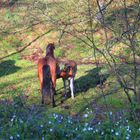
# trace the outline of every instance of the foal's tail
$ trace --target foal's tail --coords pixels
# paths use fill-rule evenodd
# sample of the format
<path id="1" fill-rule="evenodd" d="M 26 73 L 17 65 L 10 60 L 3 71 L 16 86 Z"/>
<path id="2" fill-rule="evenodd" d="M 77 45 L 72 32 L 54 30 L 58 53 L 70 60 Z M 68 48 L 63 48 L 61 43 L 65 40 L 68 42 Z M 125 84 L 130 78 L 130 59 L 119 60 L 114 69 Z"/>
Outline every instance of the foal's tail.
<path id="1" fill-rule="evenodd" d="M 44 70 L 42 70 L 43 72 L 43 79 L 42 94 L 42 104 L 48 104 L 50 102 L 51 94 L 51 85 L 52 87 L 51 76 L 50 69 L 49 65 L 44 65 L 42 69 Z"/>

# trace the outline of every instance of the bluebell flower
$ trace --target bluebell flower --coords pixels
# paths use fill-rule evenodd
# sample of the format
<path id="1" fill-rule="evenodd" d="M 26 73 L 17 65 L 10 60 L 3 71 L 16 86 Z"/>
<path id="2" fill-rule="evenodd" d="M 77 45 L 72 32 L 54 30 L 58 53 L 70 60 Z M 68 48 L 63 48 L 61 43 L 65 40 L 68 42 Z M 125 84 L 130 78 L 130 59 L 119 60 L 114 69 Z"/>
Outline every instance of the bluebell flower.
<path id="1" fill-rule="evenodd" d="M 101 135 L 104 135 L 104 132 L 101 132 Z"/>
<path id="2" fill-rule="evenodd" d="M 114 131 L 112 128 L 111 130 L 112 134 Z"/>
<path id="3" fill-rule="evenodd" d="M 98 129 L 94 130 L 97 132 L 98 132 Z"/>
<path id="4" fill-rule="evenodd" d="M 84 114 L 84 116 L 82 117 L 87 118 L 88 116 L 88 114 Z"/>
<path id="5" fill-rule="evenodd" d="M 16 115 L 15 114 L 11 117 L 16 118 Z"/>
<path id="6" fill-rule="evenodd" d="M 119 124 L 119 122 L 117 122 L 116 125 L 117 127 Z"/>
<path id="7" fill-rule="evenodd" d="M 94 129 L 92 127 L 88 127 L 88 131 L 90 131 Z"/>
<path id="8" fill-rule="evenodd" d="M 63 117 L 63 116 L 60 117 L 62 121 Z"/>
<path id="9" fill-rule="evenodd" d="M 117 132 L 114 134 L 117 136 L 120 134 Z"/>
<path id="10" fill-rule="evenodd" d="M 130 126 L 127 126 L 127 132 L 130 128 Z"/>
<path id="11" fill-rule="evenodd" d="M 83 128 L 84 133 L 87 129 L 85 128 Z"/>
<path id="12" fill-rule="evenodd" d="M 126 140 L 129 140 L 130 137 L 129 138 L 127 135 Z"/>
<path id="13" fill-rule="evenodd" d="M 112 115 L 112 112 L 109 112 L 110 115 Z"/>
<path id="14" fill-rule="evenodd" d="M 12 118 L 11 121 L 12 123 L 14 120 L 14 118 Z"/>
<path id="15" fill-rule="evenodd" d="M 10 140 L 13 140 L 15 138 L 12 136 L 10 136 Z"/>
<path id="16" fill-rule="evenodd" d="M 21 119 L 18 120 L 20 121 L 18 122 L 23 123 L 23 120 Z"/>
<path id="17" fill-rule="evenodd" d="M 19 139 L 20 135 L 19 134 L 16 135 Z"/>
<path id="18" fill-rule="evenodd" d="M 40 125 L 41 128 L 43 128 L 43 125 Z"/>
<path id="19" fill-rule="evenodd" d="M 68 120 L 68 123 L 72 123 L 72 121 L 70 120 Z"/>
<path id="20" fill-rule="evenodd" d="M 85 123 L 85 126 L 88 126 L 88 123 Z"/>

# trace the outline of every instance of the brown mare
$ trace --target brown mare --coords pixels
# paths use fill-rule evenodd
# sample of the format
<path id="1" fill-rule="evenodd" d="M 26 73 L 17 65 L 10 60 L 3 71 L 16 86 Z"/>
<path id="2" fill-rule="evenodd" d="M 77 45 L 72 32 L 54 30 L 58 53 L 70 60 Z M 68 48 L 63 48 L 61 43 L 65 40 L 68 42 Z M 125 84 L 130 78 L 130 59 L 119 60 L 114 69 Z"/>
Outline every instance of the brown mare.
<path id="1" fill-rule="evenodd" d="M 42 96 L 42 104 L 48 104 L 50 100 L 51 100 L 53 108 L 55 105 L 54 95 L 56 84 L 56 76 L 57 62 L 54 56 L 54 51 L 55 47 L 53 43 L 49 43 L 47 47 L 46 48 L 46 56 L 43 58 L 39 59 L 38 64 L 38 76 L 40 81 L 40 85 Z"/>
<path id="2" fill-rule="evenodd" d="M 65 92 L 65 98 L 67 96 L 66 89 L 67 89 L 66 84 L 66 80 L 69 80 L 69 87 L 71 92 L 71 96 L 73 100 L 74 98 L 74 80 L 77 70 L 77 65 L 75 61 L 71 60 L 70 60 L 64 64 L 64 69 L 60 70 L 60 74 L 56 77 L 58 78 L 62 78 L 63 80 Z"/>

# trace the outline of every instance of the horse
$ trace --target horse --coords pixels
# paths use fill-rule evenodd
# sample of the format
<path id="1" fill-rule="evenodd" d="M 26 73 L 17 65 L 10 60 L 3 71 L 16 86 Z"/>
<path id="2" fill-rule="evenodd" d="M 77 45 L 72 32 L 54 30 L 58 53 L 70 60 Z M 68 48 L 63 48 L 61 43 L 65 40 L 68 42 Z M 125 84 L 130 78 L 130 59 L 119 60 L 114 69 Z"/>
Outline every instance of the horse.
<path id="1" fill-rule="evenodd" d="M 64 64 L 64 67 L 61 71 L 60 69 L 60 74 L 56 77 L 58 78 L 62 78 L 63 80 L 64 87 L 65 97 L 67 96 L 66 89 L 67 89 L 66 84 L 66 80 L 70 81 L 69 82 L 69 87 L 71 92 L 71 96 L 73 100 L 74 98 L 74 80 L 77 70 L 77 65 L 75 61 L 71 60 L 70 60 Z"/>
<path id="2" fill-rule="evenodd" d="M 54 43 L 49 43 L 46 48 L 46 56 L 44 58 L 40 58 L 38 61 L 38 75 L 40 83 L 40 87 L 42 96 L 42 104 L 49 104 L 49 101 L 51 101 L 53 107 L 55 107 L 54 92 L 55 92 L 56 82 L 56 76 L 57 62 L 54 56 L 54 50 L 55 48 Z"/>

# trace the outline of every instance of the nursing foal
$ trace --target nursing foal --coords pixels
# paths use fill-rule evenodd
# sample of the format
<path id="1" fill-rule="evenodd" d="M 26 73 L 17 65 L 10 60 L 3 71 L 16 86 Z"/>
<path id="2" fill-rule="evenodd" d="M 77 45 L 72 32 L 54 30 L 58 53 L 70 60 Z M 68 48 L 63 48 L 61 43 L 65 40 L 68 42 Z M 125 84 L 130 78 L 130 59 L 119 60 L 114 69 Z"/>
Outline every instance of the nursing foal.
<path id="1" fill-rule="evenodd" d="M 64 64 L 64 67 L 61 71 L 60 69 L 60 73 L 57 78 L 62 78 L 63 80 L 64 87 L 65 91 L 65 97 L 67 96 L 67 92 L 66 89 L 67 91 L 67 86 L 66 82 L 68 79 L 70 91 L 71 91 L 71 96 L 73 100 L 74 98 L 74 80 L 77 70 L 77 65 L 75 61 L 71 60 L 70 60 Z"/>

